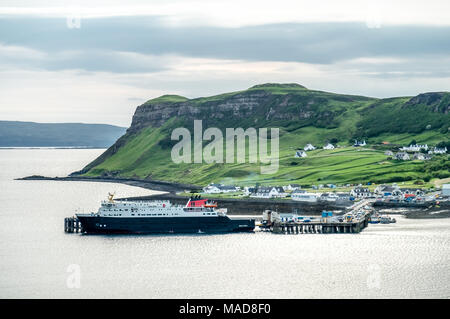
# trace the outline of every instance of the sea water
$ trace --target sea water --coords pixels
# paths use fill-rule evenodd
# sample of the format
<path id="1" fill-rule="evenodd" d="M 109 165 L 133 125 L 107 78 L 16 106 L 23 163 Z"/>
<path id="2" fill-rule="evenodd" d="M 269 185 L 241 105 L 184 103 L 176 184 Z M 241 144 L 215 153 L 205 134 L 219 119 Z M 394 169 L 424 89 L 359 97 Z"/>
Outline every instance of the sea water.
<path id="1" fill-rule="evenodd" d="M 157 192 L 115 183 L 52 181 L 19 181 L 13 179 L 35 174 L 50 176 L 64 176 L 83 167 L 104 151 L 100 149 L 0 149 L 0 298 L 418 298 L 450 298 L 450 219 L 430 219 L 414 220 L 396 216 L 397 224 L 371 225 L 359 234 L 317 234 L 279 235 L 263 232 L 216 235 L 93 235 L 67 234 L 63 231 L 63 219 L 77 212 L 87 213 L 96 210 L 109 191 L 120 197 L 147 195 Z"/>

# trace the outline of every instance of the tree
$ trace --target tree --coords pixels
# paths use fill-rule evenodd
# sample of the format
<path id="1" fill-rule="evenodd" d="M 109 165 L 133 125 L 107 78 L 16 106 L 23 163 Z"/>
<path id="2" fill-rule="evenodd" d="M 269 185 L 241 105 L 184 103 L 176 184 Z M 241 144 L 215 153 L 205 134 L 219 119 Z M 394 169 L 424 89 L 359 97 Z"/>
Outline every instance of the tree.
<path id="1" fill-rule="evenodd" d="M 443 141 L 439 142 L 436 146 L 438 148 L 443 148 L 447 147 L 448 150 L 450 147 L 450 141 Z"/>
<path id="2" fill-rule="evenodd" d="M 331 144 L 337 144 L 338 143 L 338 139 L 336 138 L 332 138 L 330 141 Z"/>

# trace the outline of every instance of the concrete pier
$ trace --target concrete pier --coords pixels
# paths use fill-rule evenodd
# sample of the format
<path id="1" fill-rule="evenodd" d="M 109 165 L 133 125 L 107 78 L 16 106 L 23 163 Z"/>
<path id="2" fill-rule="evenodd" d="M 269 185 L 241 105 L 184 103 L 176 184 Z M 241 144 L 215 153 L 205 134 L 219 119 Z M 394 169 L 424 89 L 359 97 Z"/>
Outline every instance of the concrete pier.
<path id="1" fill-rule="evenodd" d="M 353 219 L 352 221 L 334 222 L 329 222 L 320 220 L 307 222 L 289 221 L 276 221 L 269 227 L 265 229 L 279 234 L 315 234 L 320 233 L 324 234 L 341 233 L 349 233 L 354 234 L 360 232 L 368 226 L 368 222 L 371 214 L 367 212 L 358 219 Z"/>

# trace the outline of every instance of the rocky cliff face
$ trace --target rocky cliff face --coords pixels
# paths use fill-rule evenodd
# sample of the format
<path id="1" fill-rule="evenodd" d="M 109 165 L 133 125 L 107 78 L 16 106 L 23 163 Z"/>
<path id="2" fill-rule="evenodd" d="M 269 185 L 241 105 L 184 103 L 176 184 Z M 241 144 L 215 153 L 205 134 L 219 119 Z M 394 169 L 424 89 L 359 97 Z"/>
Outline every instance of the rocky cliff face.
<path id="1" fill-rule="evenodd" d="M 389 134 L 393 134 L 393 140 L 398 139 L 398 134 L 409 134 L 411 139 L 425 131 L 432 131 L 436 134 L 443 133 L 441 140 L 448 139 L 448 124 L 450 120 L 449 103 L 450 93 L 425 93 L 412 98 L 406 97 L 383 99 L 346 95 L 310 90 L 295 84 L 262 84 L 243 91 L 222 94 L 216 96 L 192 99 L 174 95 L 167 95 L 148 101 L 137 108 L 132 120 L 132 124 L 125 135 L 100 156 L 75 175 L 86 173 L 88 176 L 125 177 L 159 180 L 176 180 L 181 179 L 196 182 L 210 182 L 214 179 L 229 178 L 245 178 L 253 173 L 252 168 L 243 165 L 238 167 L 214 164 L 203 167 L 195 164 L 169 167 L 170 151 L 175 142 L 171 138 L 171 132 L 178 127 L 185 127 L 191 131 L 195 119 L 203 120 L 203 129 L 210 127 L 224 128 L 275 127 L 280 128 L 280 150 L 290 152 L 311 142 L 320 145 L 332 139 L 338 140 L 341 145 L 351 142 L 355 139 L 374 139 L 383 134 L 383 140 L 390 140 Z M 298 163 L 288 159 L 280 162 L 284 178 L 298 172 L 294 169 Z M 310 174 L 306 174 L 304 178 L 311 179 Z M 430 138 L 436 138 L 431 133 Z"/>
<path id="2" fill-rule="evenodd" d="M 331 125 L 336 117 L 347 110 L 343 107 L 336 106 L 340 103 L 364 101 L 369 98 L 331 94 L 317 91 L 310 91 L 300 85 L 290 84 L 274 86 L 274 84 L 267 84 L 253 87 L 246 91 L 208 98 L 202 98 L 176 102 L 161 101 L 157 99 L 148 101 L 136 109 L 129 132 L 134 133 L 148 126 L 159 127 L 171 118 L 176 118 L 191 122 L 195 119 L 203 120 L 212 125 L 222 126 L 226 123 L 239 123 L 244 122 L 248 126 L 261 126 L 273 121 L 300 121 L 306 125 L 312 123 L 325 127 Z M 267 89 L 267 87 L 278 89 L 287 89 L 286 93 L 281 94 Z"/>
<path id="3" fill-rule="evenodd" d="M 411 98 L 406 104 L 405 102 L 405 107 L 409 107 L 417 105 L 426 105 L 432 112 L 436 113 L 440 113 L 449 114 L 450 110 L 450 94 L 447 92 L 431 92 L 427 93 L 423 93 Z"/>

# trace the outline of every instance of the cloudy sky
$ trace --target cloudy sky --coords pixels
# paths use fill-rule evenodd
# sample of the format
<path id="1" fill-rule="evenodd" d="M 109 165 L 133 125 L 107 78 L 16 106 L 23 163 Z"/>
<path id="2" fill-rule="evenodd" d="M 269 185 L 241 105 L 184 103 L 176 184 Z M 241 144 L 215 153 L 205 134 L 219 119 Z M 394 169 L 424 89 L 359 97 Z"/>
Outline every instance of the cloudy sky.
<path id="1" fill-rule="evenodd" d="M 256 84 L 270 82 L 295 82 L 312 89 L 377 97 L 410 96 L 429 91 L 450 91 L 450 1 L 429 0 L 425 1 L 381 0 L 316 1 L 286 0 L 269 1 L 223 0 L 178 0 L 122 1 L 8 1 L 0 0 L 0 119 L 48 122 L 71 122 L 104 123 L 128 126 L 136 105 L 163 94 L 179 94 L 191 98 L 245 89 Z"/>

